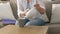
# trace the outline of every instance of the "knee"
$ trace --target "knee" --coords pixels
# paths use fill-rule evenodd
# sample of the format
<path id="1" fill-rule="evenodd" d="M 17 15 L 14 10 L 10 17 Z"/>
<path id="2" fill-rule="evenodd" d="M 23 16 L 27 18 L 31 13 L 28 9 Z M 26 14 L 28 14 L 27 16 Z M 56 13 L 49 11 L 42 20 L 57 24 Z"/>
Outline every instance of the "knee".
<path id="1" fill-rule="evenodd" d="M 36 22 L 44 22 L 44 20 L 39 18 L 36 18 Z"/>

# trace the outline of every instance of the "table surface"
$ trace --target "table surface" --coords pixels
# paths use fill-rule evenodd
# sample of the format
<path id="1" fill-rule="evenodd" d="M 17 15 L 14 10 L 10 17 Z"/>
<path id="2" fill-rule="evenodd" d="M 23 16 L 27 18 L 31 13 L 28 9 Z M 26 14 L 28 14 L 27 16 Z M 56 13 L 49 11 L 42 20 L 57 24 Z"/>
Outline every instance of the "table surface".
<path id="1" fill-rule="evenodd" d="M 0 29 L 0 34 L 46 34 L 48 30 L 48 26 L 26 26 L 22 28 L 14 25 L 8 25 Z"/>

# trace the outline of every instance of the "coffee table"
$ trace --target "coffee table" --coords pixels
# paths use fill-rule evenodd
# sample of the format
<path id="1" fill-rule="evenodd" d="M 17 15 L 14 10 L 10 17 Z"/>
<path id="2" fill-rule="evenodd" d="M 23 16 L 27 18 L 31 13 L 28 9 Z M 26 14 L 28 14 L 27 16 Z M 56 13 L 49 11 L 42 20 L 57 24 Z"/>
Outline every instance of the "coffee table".
<path id="1" fill-rule="evenodd" d="M 8 25 L 0 29 L 0 34 L 47 34 L 48 30 L 48 26 L 28 26 L 22 27 L 24 28 L 14 25 Z"/>

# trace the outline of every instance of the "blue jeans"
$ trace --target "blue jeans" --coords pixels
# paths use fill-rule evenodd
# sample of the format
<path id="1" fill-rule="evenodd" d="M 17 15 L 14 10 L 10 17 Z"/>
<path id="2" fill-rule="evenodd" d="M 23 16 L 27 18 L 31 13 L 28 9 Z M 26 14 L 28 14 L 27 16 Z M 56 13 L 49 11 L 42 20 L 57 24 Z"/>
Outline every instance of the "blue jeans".
<path id="1" fill-rule="evenodd" d="M 38 18 L 36 18 L 30 21 L 25 24 L 27 26 L 31 25 L 34 26 L 41 26 L 45 24 L 45 23 L 42 19 Z"/>
<path id="2" fill-rule="evenodd" d="M 26 19 L 19 20 L 19 26 L 23 27 L 24 25 L 27 26 L 31 26 L 29 25 L 34 26 L 40 26 L 45 24 L 45 23 L 42 19 L 38 18 L 35 18 L 35 19 L 28 21 L 30 20 Z"/>

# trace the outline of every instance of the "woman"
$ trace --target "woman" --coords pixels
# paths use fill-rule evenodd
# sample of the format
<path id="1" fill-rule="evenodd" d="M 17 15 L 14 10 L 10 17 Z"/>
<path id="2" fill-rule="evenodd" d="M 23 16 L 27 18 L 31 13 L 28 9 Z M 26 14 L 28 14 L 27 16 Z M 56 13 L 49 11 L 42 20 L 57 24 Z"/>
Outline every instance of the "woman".
<path id="1" fill-rule="evenodd" d="M 27 15 L 25 14 L 34 7 L 36 7 L 34 8 L 38 11 L 37 12 L 36 14 L 38 15 L 36 15 L 30 19 L 26 19 L 23 21 L 27 21 L 25 23 L 26 26 L 31 25 L 32 25 L 36 26 L 45 24 L 45 23 L 41 17 L 40 19 L 41 15 L 43 15 L 45 12 L 45 6 L 43 2 L 41 1 L 43 0 L 17 0 L 18 13 L 19 18 L 22 18 Z"/>

